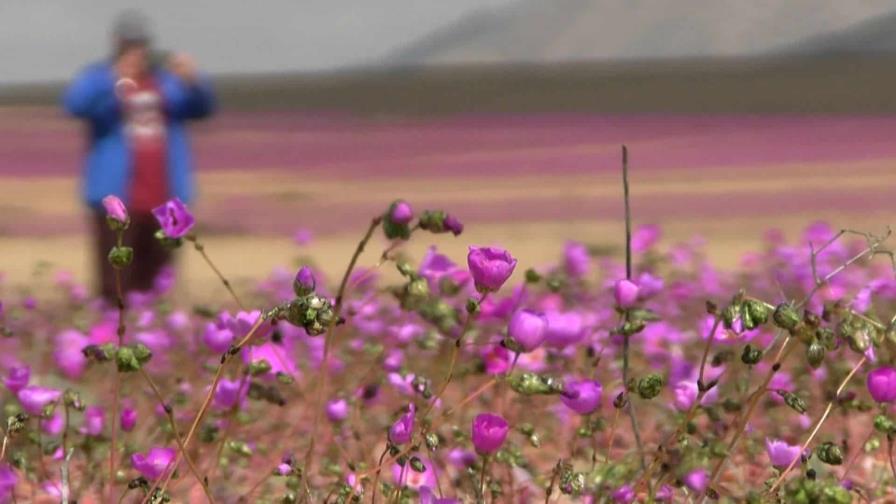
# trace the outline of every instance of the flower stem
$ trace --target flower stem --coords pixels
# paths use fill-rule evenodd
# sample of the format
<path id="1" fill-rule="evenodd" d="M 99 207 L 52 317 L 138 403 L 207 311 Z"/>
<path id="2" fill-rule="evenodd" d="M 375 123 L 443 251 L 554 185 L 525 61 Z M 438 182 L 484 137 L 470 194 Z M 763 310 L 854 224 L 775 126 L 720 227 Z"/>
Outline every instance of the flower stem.
<path id="1" fill-rule="evenodd" d="M 195 236 L 191 235 L 186 238 L 194 243 L 194 248 L 201 256 L 206 263 L 220 280 L 233 299 L 241 310 L 245 311 L 246 309 L 233 288 L 230 281 L 228 280 L 211 260 L 207 254 L 204 246 Z"/>
<path id="2" fill-rule="evenodd" d="M 822 425 L 828 417 L 833 408 L 834 404 L 838 399 L 846 386 L 859 369 L 863 366 L 867 359 L 864 355 L 842 381 L 836 391 L 834 396 L 828 403 L 822 415 L 818 420 L 808 438 L 803 444 L 799 453 L 804 453 L 819 431 Z M 798 457 L 793 459 L 786 469 L 782 471 L 780 475 L 768 491 L 771 495 L 778 487 L 800 459 Z"/>

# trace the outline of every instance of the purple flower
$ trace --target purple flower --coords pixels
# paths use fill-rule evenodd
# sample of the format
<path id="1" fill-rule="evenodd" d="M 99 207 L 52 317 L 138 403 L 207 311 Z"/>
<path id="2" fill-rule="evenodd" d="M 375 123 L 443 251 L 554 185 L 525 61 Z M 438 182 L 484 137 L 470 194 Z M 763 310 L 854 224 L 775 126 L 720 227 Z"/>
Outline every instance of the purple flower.
<path id="1" fill-rule="evenodd" d="M 37 416 L 41 415 L 46 406 L 58 400 L 62 394 L 61 390 L 38 386 L 28 386 L 21 389 L 17 394 L 17 396 L 24 410 L 28 414 Z"/>
<path id="2" fill-rule="evenodd" d="M 662 485 L 655 495 L 655 501 L 662 502 L 671 501 L 673 496 L 673 488 L 668 485 Z"/>
<path id="3" fill-rule="evenodd" d="M 546 340 L 548 345 L 553 347 L 562 348 L 579 342 L 586 334 L 583 315 L 575 311 L 565 312 L 552 311 L 545 314 L 548 323 Z"/>
<path id="4" fill-rule="evenodd" d="M 791 464 L 795 459 L 799 459 L 801 455 L 801 447 L 798 445 L 791 445 L 779 439 L 766 438 L 765 442 L 767 454 L 772 465 L 777 468 L 785 468 Z"/>
<path id="5" fill-rule="evenodd" d="M 590 268 L 591 258 L 586 246 L 579 242 L 570 241 L 566 243 L 564 250 L 564 268 L 568 276 L 575 278 L 583 278 L 588 275 Z"/>
<path id="6" fill-rule="evenodd" d="M 26 365 L 19 366 L 14 366 L 10 367 L 4 380 L 4 386 L 14 394 L 17 393 L 28 384 L 30 377 L 30 368 Z"/>
<path id="7" fill-rule="evenodd" d="M 698 493 L 702 493 L 706 488 L 709 480 L 707 471 L 701 468 L 693 470 L 685 475 L 682 479 L 682 482 L 691 490 Z"/>
<path id="8" fill-rule="evenodd" d="M 344 399 L 335 399 L 328 402 L 325 409 L 327 417 L 331 422 L 338 423 L 343 421 L 348 417 L 349 411 L 349 407 L 347 401 Z"/>
<path id="9" fill-rule="evenodd" d="M 622 310 L 633 308 L 637 302 L 639 290 L 638 285 L 631 281 L 626 279 L 622 279 L 615 282 L 614 295 L 617 307 L 624 309 Z"/>
<path id="10" fill-rule="evenodd" d="M 96 437 L 101 435 L 104 427 L 104 411 L 102 407 L 98 406 L 89 406 L 84 413 L 84 422 L 80 430 L 81 433 L 89 436 Z"/>
<path id="11" fill-rule="evenodd" d="M 206 326 L 203 336 L 203 342 L 213 351 L 219 353 L 226 351 L 234 341 L 234 336 L 232 332 L 229 328 L 223 326 L 221 322 L 216 323 L 210 322 Z"/>
<path id="12" fill-rule="evenodd" d="M 293 238 L 294 242 L 298 245 L 303 246 L 308 245 L 313 239 L 313 234 L 311 230 L 306 228 L 300 228 L 294 233 Z"/>
<path id="13" fill-rule="evenodd" d="M 422 486 L 419 490 L 419 504 L 460 504 L 460 500 L 453 498 L 437 498 L 429 486 Z"/>
<path id="14" fill-rule="evenodd" d="M 411 222 L 414 216 L 412 208 L 405 200 L 396 200 L 391 206 L 389 214 L 389 218 L 394 224 L 405 225 Z"/>
<path id="15" fill-rule="evenodd" d="M 176 449 L 168 448 L 152 447 L 146 454 L 140 453 L 134 453 L 131 457 L 131 464 L 140 474 L 150 481 L 154 481 L 161 477 L 169 466 L 173 463 L 176 455 Z"/>
<path id="16" fill-rule="evenodd" d="M 508 336 L 525 352 L 529 352 L 534 350 L 542 344 L 547 336 L 548 322 L 547 318 L 543 315 L 527 310 L 519 310 L 513 314 L 508 325 L 507 332 Z"/>
<path id="17" fill-rule="evenodd" d="M 248 387 L 244 387 L 241 380 L 235 380 L 221 379 L 215 393 L 213 400 L 213 406 L 220 411 L 224 411 L 232 409 L 238 406 L 245 397 L 248 391 Z"/>
<path id="18" fill-rule="evenodd" d="M 102 199 L 102 203 L 105 209 L 108 218 L 109 218 L 123 224 L 128 221 L 128 212 L 122 200 L 116 196 L 112 195 L 108 195 Z"/>
<path id="19" fill-rule="evenodd" d="M 164 234 L 169 238 L 175 239 L 184 237 L 190 231 L 194 224 L 194 218 L 185 205 L 179 198 L 175 198 L 168 201 L 162 205 L 153 209 L 152 213 L 157 220 Z"/>
<path id="20" fill-rule="evenodd" d="M 630 485 L 623 485 L 612 492 L 612 497 L 615 503 L 620 504 L 630 504 L 635 501 L 636 495 L 633 489 Z"/>
<path id="21" fill-rule="evenodd" d="M 120 417 L 120 425 L 121 429 L 125 432 L 130 432 L 136 425 L 138 417 L 137 411 L 132 408 L 126 407 L 121 410 Z"/>
<path id="22" fill-rule="evenodd" d="M 643 252 L 652 247 L 661 237 L 662 232 L 658 225 L 645 225 L 638 228 L 634 233 L 632 237 L 632 250 L 637 253 Z"/>
<path id="23" fill-rule="evenodd" d="M 869 373 L 867 379 L 867 386 L 871 395 L 876 402 L 883 403 L 891 403 L 896 402 L 896 369 L 889 367 L 880 367 Z"/>
<path id="24" fill-rule="evenodd" d="M 494 247 L 470 247 L 467 260 L 469 269 L 474 281 L 477 290 L 481 292 L 491 292 L 499 290 L 513 272 L 517 262 L 506 250 Z"/>
<path id="25" fill-rule="evenodd" d="M 509 426 L 506 420 L 500 416 L 488 413 L 483 413 L 476 416 L 472 423 L 472 429 L 471 436 L 474 447 L 479 455 L 488 455 L 493 453 L 500 449 L 504 442 L 509 432 Z"/>
<path id="26" fill-rule="evenodd" d="M 388 434 L 389 441 L 395 445 L 401 445 L 410 442 L 413 434 L 414 428 L 416 409 L 412 402 L 408 407 L 408 412 L 402 415 L 390 428 Z"/>
<path id="27" fill-rule="evenodd" d="M 71 379 L 75 379 L 79 378 L 86 368 L 88 362 L 81 350 L 90 343 L 87 336 L 76 330 L 72 329 L 62 332 L 56 338 L 56 349 L 53 354 L 54 359 L 57 365 L 64 375 Z"/>
<path id="28" fill-rule="evenodd" d="M 65 426 L 64 414 L 57 409 L 49 418 L 44 418 L 40 420 L 41 429 L 47 434 L 51 436 L 59 435 L 63 430 Z"/>
<path id="29" fill-rule="evenodd" d="M 293 284 L 293 289 L 297 296 L 305 296 L 314 292 L 316 285 L 316 281 L 312 271 L 308 266 L 302 266 L 298 271 L 295 276 Z"/>
<path id="30" fill-rule="evenodd" d="M 0 464 L 0 502 L 6 502 L 13 497 L 14 490 L 18 480 L 17 474 L 13 468 L 7 464 Z"/>
<path id="31" fill-rule="evenodd" d="M 432 461 L 428 459 L 419 457 L 425 468 L 424 471 L 419 473 L 411 468 L 409 463 L 402 466 L 396 463 L 392 467 L 392 471 L 393 479 L 397 485 L 413 489 L 418 490 L 424 487 L 431 487 L 436 485 L 435 475 L 432 469 Z"/>
<path id="32" fill-rule="evenodd" d="M 582 381 L 573 381 L 565 383 L 564 392 L 560 397 L 562 402 L 568 407 L 579 414 L 587 415 L 597 410 L 600 405 L 602 390 L 600 382 L 589 380 Z"/>
<path id="33" fill-rule="evenodd" d="M 449 214 L 445 216 L 443 223 L 444 229 L 450 232 L 455 236 L 460 235 L 464 229 L 464 225 L 456 216 Z"/>

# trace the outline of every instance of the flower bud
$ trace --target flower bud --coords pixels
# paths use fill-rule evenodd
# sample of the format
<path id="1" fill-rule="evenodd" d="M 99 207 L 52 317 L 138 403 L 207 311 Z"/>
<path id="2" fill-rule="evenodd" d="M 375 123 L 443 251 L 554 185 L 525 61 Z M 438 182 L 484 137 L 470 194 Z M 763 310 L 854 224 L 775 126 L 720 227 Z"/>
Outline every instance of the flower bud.
<path id="1" fill-rule="evenodd" d="M 388 434 L 389 441 L 394 445 L 401 445 L 410 442 L 413 435 L 416 412 L 415 406 L 411 403 L 408 407 L 408 412 L 402 415 L 390 428 Z"/>
<path id="2" fill-rule="evenodd" d="M 564 388 L 562 383 L 551 377 L 525 372 L 510 378 L 510 385 L 513 390 L 520 394 L 528 396 L 535 395 L 545 395 L 558 394 L 562 392 Z"/>
<path id="3" fill-rule="evenodd" d="M 138 371 L 141 367 L 140 363 L 131 347 L 123 346 L 118 349 L 116 353 L 116 364 L 119 372 L 123 372 L 124 373 Z"/>
<path id="4" fill-rule="evenodd" d="M 390 207 L 388 214 L 388 219 L 397 224 L 406 225 L 412 221 L 414 216 L 410 204 L 403 200 L 395 200 Z"/>
<path id="5" fill-rule="evenodd" d="M 762 360 L 762 350 L 756 348 L 752 345 L 748 345 L 744 347 L 744 352 L 740 356 L 740 361 L 749 366 L 755 365 Z"/>
<path id="6" fill-rule="evenodd" d="M 843 455 L 841 447 L 830 442 L 824 442 L 816 450 L 816 454 L 821 461 L 829 465 L 841 465 L 843 461 Z"/>
<path id="7" fill-rule="evenodd" d="M 152 351 L 142 343 L 138 343 L 133 346 L 133 352 L 135 357 L 141 365 L 144 365 L 150 361 L 152 357 Z"/>
<path id="8" fill-rule="evenodd" d="M 627 279 L 621 279 L 616 281 L 614 288 L 614 296 L 616 305 L 619 309 L 626 310 L 635 306 L 640 288 L 633 282 Z"/>
<path id="9" fill-rule="evenodd" d="M 467 259 L 469 269 L 474 281 L 476 289 L 480 292 L 493 292 L 499 290 L 514 271 L 517 261 L 508 251 L 495 247 L 470 247 Z"/>
<path id="10" fill-rule="evenodd" d="M 885 415 L 881 414 L 875 416 L 873 424 L 875 429 L 876 430 L 884 434 L 891 435 L 896 431 L 896 424 Z"/>
<path id="11" fill-rule="evenodd" d="M 409 462 L 411 469 L 418 473 L 424 473 L 426 470 L 426 466 L 418 456 L 412 456 Z"/>
<path id="12" fill-rule="evenodd" d="M 152 213 L 160 225 L 163 236 L 172 239 L 180 239 L 187 235 L 192 228 L 195 221 L 193 216 L 183 202 L 178 197 L 168 201 L 162 205 L 153 209 Z"/>
<path id="13" fill-rule="evenodd" d="M 451 233 L 455 236 L 459 235 L 463 232 L 464 228 L 463 224 L 458 218 L 451 214 L 447 214 L 443 221 L 443 226 L 444 230 Z"/>
<path id="14" fill-rule="evenodd" d="M 896 369 L 886 366 L 875 369 L 870 372 L 867 378 L 867 387 L 873 399 L 879 403 L 892 403 L 896 402 Z"/>
<path id="15" fill-rule="evenodd" d="M 131 264 L 133 260 L 134 254 L 133 248 L 125 246 L 114 246 L 110 251 L 107 259 L 110 264 L 117 269 L 121 269 Z"/>
<path id="16" fill-rule="evenodd" d="M 528 310 L 521 310 L 514 313 L 508 325 L 507 332 L 509 338 L 524 352 L 530 352 L 536 349 L 543 343 L 547 336 L 548 323 L 545 316 Z"/>
<path id="17" fill-rule="evenodd" d="M 312 271 L 308 266 L 302 266 L 296 274 L 293 284 L 293 289 L 297 297 L 301 297 L 314 293 L 316 286 L 316 281 Z"/>
<path id="18" fill-rule="evenodd" d="M 732 329 L 736 320 L 741 317 L 741 308 L 739 305 L 731 304 L 723 309 L 721 316 L 723 322 L 726 329 Z"/>
<path id="19" fill-rule="evenodd" d="M 800 325 L 801 320 L 798 314 L 792 305 L 788 303 L 781 303 L 776 308 L 773 315 L 774 323 L 779 327 L 788 331 L 792 332 Z"/>
<path id="20" fill-rule="evenodd" d="M 137 411 L 131 408 L 123 408 L 120 414 L 120 423 L 121 429 L 125 432 L 130 432 L 136 425 L 138 416 Z"/>
<path id="21" fill-rule="evenodd" d="M 639 379 L 637 385 L 637 390 L 638 394 L 642 399 L 649 400 L 655 398 L 661 393 L 665 383 L 665 379 L 659 374 L 652 373 Z"/>
<path id="22" fill-rule="evenodd" d="M 814 369 L 818 369 L 824 361 L 825 355 L 825 349 L 819 342 L 814 341 L 807 346 L 807 352 L 806 354 L 809 365 Z"/>
<path id="23" fill-rule="evenodd" d="M 248 367 L 248 371 L 251 376 L 259 376 L 268 374 L 271 371 L 272 367 L 269 361 L 263 358 L 251 361 Z"/>
<path id="24" fill-rule="evenodd" d="M 807 406 L 805 401 L 801 398 L 795 394 L 785 390 L 778 390 L 777 392 L 784 400 L 785 404 L 795 411 L 800 414 L 804 414 L 807 410 Z"/>
<path id="25" fill-rule="evenodd" d="M 107 222 L 110 229 L 114 231 L 122 231 L 127 228 L 130 222 L 127 210 L 121 199 L 113 195 L 108 195 L 101 200 L 106 212 Z"/>
<path id="26" fill-rule="evenodd" d="M 744 301 L 742 308 L 742 312 L 749 315 L 749 317 L 754 325 L 754 328 L 760 325 L 765 324 L 768 320 L 769 310 L 765 303 L 754 299 L 748 299 Z"/>

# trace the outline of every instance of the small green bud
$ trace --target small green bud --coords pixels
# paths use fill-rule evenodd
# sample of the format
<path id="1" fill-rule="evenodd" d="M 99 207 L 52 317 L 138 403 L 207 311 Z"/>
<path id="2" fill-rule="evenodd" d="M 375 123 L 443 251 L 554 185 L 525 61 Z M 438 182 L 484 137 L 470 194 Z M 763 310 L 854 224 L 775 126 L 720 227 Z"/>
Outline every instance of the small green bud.
<path id="1" fill-rule="evenodd" d="M 831 442 L 825 442 L 817 448 L 816 453 L 819 459 L 823 462 L 829 465 L 841 465 L 843 461 L 843 455 L 841 447 Z"/>
<path id="2" fill-rule="evenodd" d="M 631 336 L 640 332 L 646 327 L 646 322 L 642 319 L 630 319 L 625 321 L 620 329 L 620 333 L 625 336 Z"/>
<path id="3" fill-rule="evenodd" d="M 116 355 L 116 364 L 119 372 L 127 373 L 137 371 L 141 368 L 140 362 L 136 357 L 132 348 L 125 346 L 118 348 Z"/>
<path id="4" fill-rule="evenodd" d="M 896 433 L 896 424 L 885 415 L 881 414 L 874 417 L 874 429 L 884 434 L 891 434 Z"/>
<path id="5" fill-rule="evenodd" d="M 530 268 L 525 271 L 525 279 L 526 283 L 534 284 L 539 282 L 543 278 L 534 268 Z"/>
<path id="6" fill-rule="evenodd" d="M 774 323 L 781 328 L 791 332 L 795 330 L 801 323 L 801 319 L 799 315 L 791 304 L 786 302 L 778 305 L 775 310 L 773 316 Z"/>
<path id="7" fill-rule="evenodd" d="M 399 261 L 395 264 L 398 271 L 402 276 L 409 277 L 416 275 L 412 265 L 406 261 Z"/>
<path id="8" fill-rule="evenodd" d="M 262 359 L 255 360 L 250 363 L 248 369 L 250 376 L 257 376 L 267 374 L 272 369 L 271 365 L 267 360 L 262 358 Z"/>
<path id="9" fill-rule="evenodd" d="M 416 472 L 420 473 L 424 473 L 426 471 L 426 467 L 419 457 L 415 456 L 410 459 L 410 465 L 412 469 Z"/>
<path id="10" fill-rule="evenodd" d="M 749 344 L 744 347 L 741 357 L 741 361 L 745 364 L 750 365 L 754 365 L 761 361 L 763 354 L 762 350 L 754 347 Z"/>
<path id="11" fill-rule="evenodd" d="M 466 309 L 467 313 L 471 315 L 475 315 L 479 313 L 480 309 L 480 303 L 474 298 L 468 298 L 466 305 Z"/>
<path id="12" fill-rule="evenodd" d="M 445 231 L 444 223 L 446 216 L 445 212 L 440 210 L 424 210 L 421 216 L 420 216 L 418 225 L 421 229 L 435 233 L 441 233 Z"/>
<path id="13" fill-rule="evenodd" d="M 513 390 L 523 395 L 547 395 L 558 394 L 563 391 L 563 385 L 554 378 L 526 372 L 521 374 L 515 375 L 510 379 L 510 385 Z"/>
<path id="14" fill-rule="evenodd" d="M 807 409 L 807 406 L 805 401 L 797 395 L 785 390 L 778 390 L 777 393 L 783 398 L 785 402 L 790 408 L 799 413 L 802 414 L 806 413 Z"/>
<path id="15" fill-rule="evenodd" d="M 819 369 L 825 358 L 825 349 L 822 344 L 816 341 L 814 341 L 807 346 L 806 356 L 809 364 L 813 369 Z"/>
<path id="16" fill-rule="evenodd" d="M 410 238 L 411 231 L 408 224 L 397 223 L 388 218 L 382 220 L 382 227 L 385 235 L 389 240 L 393 240 L 397 239 L 406 240 Z"/>
<path id="17" fill-rule="evenodd" d="M 245 457 L 249 457 L 252 455 L 252 451 L 246 443 L 241 441 L 231 440 L 227 442 L 227 448 L 234 453 L 241 456 Z"/>
<path id="18" fill-rule="evenodd" d="M 110 251 L 108 255 L 108 261 L 114 268 L 119 269 L 123 268 L 131 264 L 133 260 L 134 254 L 133 248 L 125 246 L 114 246 Z"/>
<path id="19" fill-rule="evenodd" d="M 425 437 L 425 442 L 427 447 L 430 451 L 434 451 L 438 448 L 440 443 L 439 438 L 437 434 L 432 432 L 428 432 Z"/>
<path id="20" fill-rule="evenodd" d="M 141 365 L 148 363 L 152 357 L 152 351 L 142 343 L 138 343 L 133 346 L 133 352 L 135 357 Z"/>
<path id="21" fill-rule="evenodd" d="M 723 309 L 721 316 L 725 328 L 732 329 L 733 325 L 735 321 L 741 314 L 741 308 L 739 305 L 731 304 Z"/>
<path id="22" fill-rule="evenodd" d="M 755 327 L 764 324 L 768 321 L 769 309 L 765 303 L 761 301 L 753 299 L 746 299 L 742 306 L 742 312 L 749 315 L 750 318 Z"/>
<path id="23" fill-rule="evenodd" d="M 665 380 L 664 377 L 658 374 L 653 373 L 638 379 L 637 390 L 638 394 L 642 399 L 649 400 L 654 398 L 660 394 L 665 384 Z"/>
<path id="24" fill-rule="evenodd" d="M 68 407 L 73 409 L 77 411 L 83 411 L 85 407 L 81 399 L 80 394 L 76 391 L 71 389 L 67 389 L 64 393 L 63 398 L 63 403 Z"/>
<path id="25" fill-rule="evenodd" d="M 409 297 L 420 299 L 425 298 L 430 294 L 428 282 L 424 279 L 418 278 L 408 283 L 407 288 L 407 293 Z"/>

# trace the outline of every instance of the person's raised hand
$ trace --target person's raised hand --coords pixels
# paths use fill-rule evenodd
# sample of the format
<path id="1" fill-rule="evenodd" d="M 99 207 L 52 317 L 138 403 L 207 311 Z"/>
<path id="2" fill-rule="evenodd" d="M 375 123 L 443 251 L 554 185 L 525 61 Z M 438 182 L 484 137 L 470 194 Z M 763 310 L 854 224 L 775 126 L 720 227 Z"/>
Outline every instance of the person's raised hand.
<path id="1" fill-rule="evenodd" d="M 194 83 L 197 78 L 197 69 L 194 59 L 189 55 L 182 53 L 176 53 L 169 58 L 168 63 L 168 67 L 171 72 L 186 82 L 190 84 Z"/>

